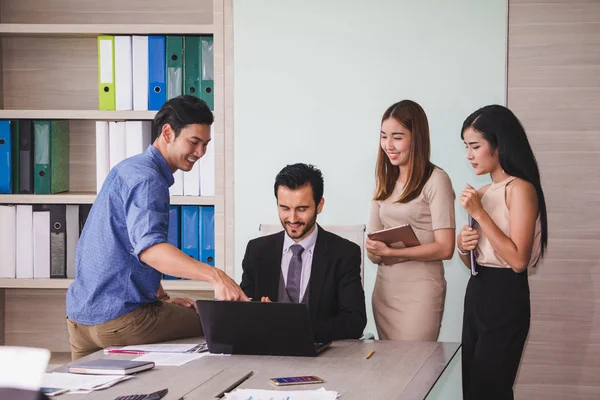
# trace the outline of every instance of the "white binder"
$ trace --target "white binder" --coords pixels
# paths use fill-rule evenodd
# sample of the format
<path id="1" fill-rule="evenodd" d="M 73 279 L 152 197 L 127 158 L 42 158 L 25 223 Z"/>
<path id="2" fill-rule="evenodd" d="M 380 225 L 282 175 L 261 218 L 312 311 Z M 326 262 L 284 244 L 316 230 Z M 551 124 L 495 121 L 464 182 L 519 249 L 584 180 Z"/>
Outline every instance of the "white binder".
<path id="1" fill-rule="evenodd" d="M 107 121 L 96 121 L 96 181 L 97 193 L 99 193 L 105 179 L 110 169 L 109 146 L 109 126 Z"/>
<path id="2" fill-rule="evenodd" d="M 16 278 L 28 278 L 30 279 L 34 277 L 33 256 L 33 207 L 30 205 L 16 205 Z"/>
<path id="3" fill-rule="evenodd" d="M 0 278 L 16 278 L 16 242 L 15 238 L 16 224 L 16 206 L 2 205 L 0 209 Z"/>
<path id="4" fill-rule="evenodd" d="M 115 90 L 116 110 L 133 110 L 133 85 L 132 62 L 132 40 L 131 36 L 115 36 Z"/>
<path id="5" fill-rule="evenodd" d="M 132 36 L 133 58 L 132 62 L 133 78 L 133 110 L 148 110 L 148 98 L 149 76 L 148 45 L 148 36 Z"/>

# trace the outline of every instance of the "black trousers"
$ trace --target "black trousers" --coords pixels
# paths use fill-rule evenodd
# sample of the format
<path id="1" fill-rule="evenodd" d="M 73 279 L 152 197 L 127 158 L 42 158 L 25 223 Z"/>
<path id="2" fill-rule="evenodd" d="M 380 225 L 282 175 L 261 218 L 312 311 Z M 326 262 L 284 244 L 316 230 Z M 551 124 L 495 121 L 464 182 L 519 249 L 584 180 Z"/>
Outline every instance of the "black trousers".
<path id="1" fill-rule="evenodd" d="M 463 400 L 514 400 L 513 387 L 530 324 L 530 295 L 527 270 L 518 274 L 508 268 L 497 268 L 478 266 L 478 275 L 470 277 L 465 297 L 462 338 L 462 366 Z"/>

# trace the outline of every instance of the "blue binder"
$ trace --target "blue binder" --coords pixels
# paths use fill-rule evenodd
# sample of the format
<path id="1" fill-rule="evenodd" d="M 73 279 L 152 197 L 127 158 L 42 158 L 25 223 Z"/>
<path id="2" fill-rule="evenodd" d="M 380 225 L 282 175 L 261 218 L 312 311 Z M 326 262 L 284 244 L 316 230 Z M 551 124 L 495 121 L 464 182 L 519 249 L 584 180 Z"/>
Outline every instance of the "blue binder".
<path id="1" fill-rule="evenodd" d="M 170 206 L 169 217 L 168 233 L 167 242 L 177 248 L 180 248 L 180 206 Z M 162 279 L 171 280 L 176 280 L 180 278 L 165 274 Z"/>
<path id="2" fill-rule="evenodd" d="M 200 261 L 215 267 L 215 243 L 214 210 L 214 206 L 200 206 L 200 234 L 199 239 L 200 257 Z"/>
<path id="3" fill-rule="evenodd" d="M 166 45 L 165 36 L 148 36 L 148 75 L 149 79 L 148 102 L 148 110 L 159 110 L 166 101 Z"/>
<path id="4" fill-rule="evenodd" d="M 181 250 L 186 254 L 194 259 L 199 260 L 199 206 L 181 206 Z"/>
<path id="5" fill-rule="evenodd" d="M 2 120 L 0 123 L 0 193 L 5 194 L 12 194 L 12 149 L 11 130 L 10 121 L 6 120 Z"/>

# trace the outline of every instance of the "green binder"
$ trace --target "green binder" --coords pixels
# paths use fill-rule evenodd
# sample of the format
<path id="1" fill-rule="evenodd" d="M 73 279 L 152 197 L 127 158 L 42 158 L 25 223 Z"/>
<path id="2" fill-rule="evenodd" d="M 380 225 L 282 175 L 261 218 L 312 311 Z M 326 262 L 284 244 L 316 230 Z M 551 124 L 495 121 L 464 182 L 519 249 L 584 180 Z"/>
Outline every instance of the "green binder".
<path id="1" fill-rule="evenodd" d="M 50 137 L 51 125 L 50 121 L 34 121 L 34 194 L 50 194 Z"/>
<path id="2" fill-rule="evenodd" d="M 50 192 L 54 194 L 69 191 L 69 122 L 66 120 L 51 121 L 50 156 Z"/>
<path id="3" fill-rule="evenodd" d="M 200 38 L 197 36 L 184 36 L 184 64 L 183 68 L 184 78 L 184 93 L 190 95 L 201 98 L 200 73 Z"/>
<path id="4" fill-rule="evenodd" d="M 183 36 L 166 36 L 166 69 L 167 75 L 166 80 L 167 100 L 179 96 L 183 94 Z"/>
<path id="5" fill-rule="evenodd" d="M 201 36 L 200 39 L 201 72 L 200 76 L 201 80 L 201 98 L 207 103 L 211 110 L 214 110 L 214 55 L 213 36 Z"/>
<path id="6" fill-rule="evenodd" d="M 10 121 L 11 132 L 12 150 L 12 177 L 13 181 L 12 194 L 19 194 L 19 157 L 20 153 L 19 136 L 19 124 L 18 120 Z"/>
<path id="7" fill-rule="evenodd" d="M 68 121 L 34 121 L 34 190 L 35 194 L 51 194 L 65 192 L 69 190 L 69 128 Z"/>

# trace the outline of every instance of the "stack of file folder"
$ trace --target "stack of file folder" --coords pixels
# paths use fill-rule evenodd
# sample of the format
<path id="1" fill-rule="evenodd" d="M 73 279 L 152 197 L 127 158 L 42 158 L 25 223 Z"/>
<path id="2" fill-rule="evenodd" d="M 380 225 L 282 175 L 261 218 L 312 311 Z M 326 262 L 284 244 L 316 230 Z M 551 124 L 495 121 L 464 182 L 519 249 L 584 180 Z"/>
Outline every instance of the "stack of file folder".
<path id="1" fill-rule="evenodd" d="M 183 94 L 187 94 L 203 99 L 214 111 L 214 56 L 212 35 L 192 36 L 98 36 L 98 72 L 99 110 L 158 110 L 169 99 Z"/>
<path id="2" fill-rule="evenodd" d="M 77 243 L 91 209 L 91 204 L 76 205 L 54 204 L 35 204 L 33 205 L 0 205 L 0 259 L 0 278 L 76 278 L 75 258 Z M 168 242 L 193 258 L 213 266 L 215 265 L 215 247 L 214 206 L 171 206 L 169 219 Z M 163 279 L 180 279 L 166 275 Z"/>
<path id="3" fill-rule="evenodd" d="M 0 255 L 0 278 L 75 278 L 75 253 L 78 240 L 92 205 L 36 204 L 34 205 L 0 205 Z"/>
<path id="4" fill-rule="evenodd" d="M 213 266 L 215 265 L 215 247 L 214 206 L 171 206 L 170 209 L 168 243 L 181 250 L 190 257 Z M 164 279 L 180 279 L 165 274 Z"/>
<path id="5" fill-rule="evenodd" d="M 7 194 L 53 194 L 69 191 L 69 122 L 65 121 L 0 120 L 0 193 Z"/>

